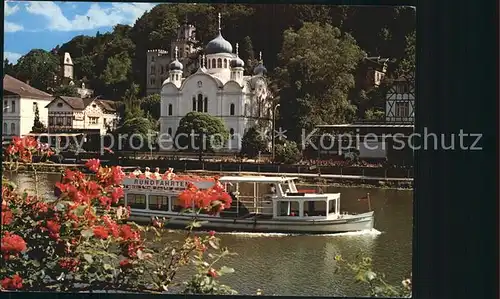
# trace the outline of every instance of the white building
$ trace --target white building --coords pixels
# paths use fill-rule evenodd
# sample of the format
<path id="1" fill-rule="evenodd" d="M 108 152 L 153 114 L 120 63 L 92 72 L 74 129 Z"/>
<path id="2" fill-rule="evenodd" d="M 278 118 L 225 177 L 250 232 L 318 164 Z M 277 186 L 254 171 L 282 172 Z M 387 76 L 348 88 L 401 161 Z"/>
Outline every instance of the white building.
<path id="1" fill-rule="evenodd" d="M 413 123 L 415 119 L 415 92 L 414 85 L 410 84 L 409 80 L 402 77 L 395 80 L 394 81 L 392 86 L 389 90 L 386 95 L 386 122 L 397 123 Z"/>
<path id="2" fill-rule="evenodd" d="M 50 132 L 68 132 L 78 130 L 98 130 L 102 136 L 109 130 L 115 130 L 119 117 L 113 102 L 104 100 L 89 98 L 83 99 L 75 97 L 58 96 L 45 106 L 48 110 L 48 128 Z"/>
<path id="3" fill-rule="evenodd" d="M 2 137 L 5 139 L 10 139 L 14 136 L 23 136 L 31 132 L 34 124 L 36 107 L 38 107 L 40 121 L 47 126 L 48 112 L 45 106 L 53 99 L 52 95 L 32 87 L 25 83 L 6 74 L 3 79 L 3 126 Z"/>
<path id="4" fill-rule="evenodd" d="M 254 70 L 252 75 L 244 75 L 244 63 L 238 56 L 238 47 L 236 43 L 236 53 L 233 53 L 233 47 L 221 34 L 219 13 L 219 35 L 207 44 L 204 50 L 205 55 L 199 57 L 200 65 L 197 72 L 183 79 L 183 65 L 177 58 L 177 50 L 175 50 L 175 59 L 169 66 L 168 78 L 163 82 L 161 93 L 161 116 L 160 120 L 161 134 L 174 137 L 180 121 L 187 113 L 194 111 L 203 112 L 221 118 L 232 137 L 227 144 L 227 150 L 239 150 L 241 145 L 241 139 L 245 131 L 260 121 L 264 121 L 271 126 L 272 112 L 272 103 L 265 74 L 266 69 L 260 56 L 260 63 Z"/>

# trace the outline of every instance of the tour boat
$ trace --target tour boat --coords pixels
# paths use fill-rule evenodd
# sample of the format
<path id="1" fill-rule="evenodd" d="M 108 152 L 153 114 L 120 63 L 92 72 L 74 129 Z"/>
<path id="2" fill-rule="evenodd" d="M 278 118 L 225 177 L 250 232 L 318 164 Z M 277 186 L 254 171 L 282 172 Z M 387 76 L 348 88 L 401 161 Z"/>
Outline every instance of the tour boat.
<path id="1" fill-rule="evenodd" d="M 163 176 L 146 176 L 142 175 L 138 177 L 129 176 L 123 180 L 124 194 L 124 204 L 130 206 L 130 220 L 138 222 L 151 222 L 153 218 L 165 219 L 165 227 L 172 228 L 184 228 L 195 218 L 203 223 L 201 229 L 229 232 L 285 233 L 304 234 L 326 234 L 369 230 L 373 228 L 374 220 L 374 212 L 370 211 L 362 214 L 346 214 L 340 212 L 340 193 L 325 193 L 299 192 L 296 187 L 294 177 L 240 176 L 224 176 L 219 178 L 217 182 L 223 184 L 233 200 L 230 208 L 224 210 L 216 215 L 186 213 L 180 205 L 177 196 L 192 183 L 199 189 L 207 189 L 217 183 L 214 179 L 201 179 L 191 180 L 187 177 L 174 179 Z M 253 186 L 253 194 L 249 196 L 240 194 L 240 184 L 247 184 Z"/>

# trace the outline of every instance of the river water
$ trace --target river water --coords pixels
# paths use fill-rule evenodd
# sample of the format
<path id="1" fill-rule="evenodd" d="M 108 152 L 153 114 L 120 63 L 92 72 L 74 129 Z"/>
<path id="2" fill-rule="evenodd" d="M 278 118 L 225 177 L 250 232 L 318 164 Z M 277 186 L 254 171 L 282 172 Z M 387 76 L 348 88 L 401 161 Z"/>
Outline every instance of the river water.
<path id="1" fill-rule="evenodd" d="M 375 213 L 375 230 L 367 232 L 317 236 L 270 234 L 220 234 L 221 244 L 239 255 L 226 258 L 222 264 L 236 269 L 235 273 L 222 277 L 222 281 L 242 294 L 253 295 L 259 289 L 266 295 L 327 296 L 368 296 L 367 286 L 354 282 L 354 274 L 346 268 L 336 272 L 335 256 L 339 254 L 346 260 L 354 262 L 357 256 L 370 257 L 373 261 L 373 268 L 376 272 L 384 273 L 388 282 L 398 284 L 411 273 L 412 249 L 412 210 L 413 192 L 407 190 L 322 187 L 324 192 L 341 192 L 341 211 L 360 213 L 368 210 L 367 202 L 357 200 L 370 192 L 371 206 Z M 61 178 L 58 174 L 39 174 L 39 192 L 52 197 L 54 184 Z M 8 176 L 22 189 L 34 189 L 34 178 L 27 173 Z M 168 232 L 174 238 L 178 238 L 180 233 Z M 299 189 L 311 189 L 312 186 L 300 186 Z M 245 187 L 240 190 L 243 196 L 245 192 Z"/>

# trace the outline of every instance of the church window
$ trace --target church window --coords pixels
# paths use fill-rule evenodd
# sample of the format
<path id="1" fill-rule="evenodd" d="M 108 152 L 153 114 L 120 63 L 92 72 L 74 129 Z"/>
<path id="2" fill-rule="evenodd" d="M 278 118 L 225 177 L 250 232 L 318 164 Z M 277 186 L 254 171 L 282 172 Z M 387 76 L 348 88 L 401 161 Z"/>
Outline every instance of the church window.
<path id="1" fill-rule="evenodd" d="M 192 111 L 196 111 L 196 100 L 195 96 L 193 96 L 192 101 Z"/>
<path id="2" fill-rule="evenodd" d="M 230 106 L 230 115 L 234 115 L 235 113 L 235 106 L 236 105 L 232 104 Z"/>
<path id="3" fill-rule="evenodd" d="M 16 134 L 15 130 L 16 132 L 16 128 L 15 123 L 11 123 L 11 135 L 15 135 Z"/>
<path id="4" fill-rule="evenodd" d="M 169 136 L 172 137 L 172 128 L 168 128 L 168 130 L 167 131 Z"/>
<path id="5" fill-rule="evenodd" d="M 161 74 L 165 73 L 164 72 L 164 66 L 161 66 L 160 73 Z"/>
<path id="6" fill-rule="evenodd" d="M 227 59 L 224 59 L 224 68 L 228 68 L 227 61 Z"/>
<path id="7" fill-rule="evenodd" d="M 7 123 L 4 122 L 3 127 L 3 133 L 4 135 L 8 135 L 8 127 Z"/>
<path id="8" fill-rule="evenodd" d="M 234 139 L 234 134 L 235 132 L 233 128 L 231 128 L 230 131 L 230 135 L 231 139 Z"/>
<path id="9" fill-rule="evenodd" d="M 203 98 L 202 94 L 198 94 L 198 101 L 197 106 L 198 104 L 197 111 L 199 112 L 203 112 Z"/>
<path id="10" fill-rule="evenodd" d="M 152 63 L 153 62 L 155 61 L 155 57 L 153 55 L 151 58 Z"/>
<path id="11" fill-rule="evenodd" d="M 151 74 L 155 73 L 154 72 L 154 66 L 151 66 L 150 71 Z"/>
<path id="12" fill-rule="evenodd" d="M 208 111 L 208 99 L 206 96 L 204 99 L 204 112 L 207 113 Z"/>
<path id="13" fill-rule="evenodd" d="M 173 109 L 172 104 L 169 104 L 168 107 L 168 115 L 172 115 L 173 111 L 172 112 Z"/>
<path id="14" fill-rule="evenodd" d="M 248 108 L 248 104 L 245 104 L 244 107 L 244 115 L 247 116 L 249 109 Z"/>
<path id="15" fill-rule="evenodd" d="M 217 68 L 222 68 L 222 60 L 223 59 L 219 58 L 217 60 Z"/>
<path id="16" fill-rule="evenodd" d="M 15 113 L 16 111 L 16 101 L 14 100 L 12 100 L 11 105 L 11 113 Z"/>
<path id="17" fill-rule="evenodd" d="M 155 83 L 155 78 L 152 78 L 152 85 L 156 84 Z"/>
<path id="18" fill-rule="evenodd" d="M 179 76 L 177 73 L 175 76 L 175 80 L 178 80 Z"/>
<path id="19" fill-rule="evenodd" d="M 212 68 L 216 68 L 216 60 L 214 57 L 212 60 Z"/>

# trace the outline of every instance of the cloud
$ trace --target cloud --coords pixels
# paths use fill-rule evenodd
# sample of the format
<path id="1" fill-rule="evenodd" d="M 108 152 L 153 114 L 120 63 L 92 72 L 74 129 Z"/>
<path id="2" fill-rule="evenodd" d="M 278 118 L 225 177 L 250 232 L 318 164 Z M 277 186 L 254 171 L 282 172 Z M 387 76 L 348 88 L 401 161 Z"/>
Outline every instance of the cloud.
<path id="1" fill-rule="evenodd" d="M 23 26 L 18 24 L 6 21 L 4 21 L 4 32 L 16 32 L 24 29 Z M 14 5 L 10 6 L 8 1 L 4 2 L 4 18 L 5 18 L 19 11 L 19 5 Z"/>
<path id="2" fill-rule="evenodd" d="M 25 28 L 21 25 L 6 21 L 4 23 L 4 32 L 15 32 L 23 30 Z"/>
<path id="3" fill-rule="evenodd" d="M 14 63 L 13 64 L 17 63 L 17 60 L 23 55 L 19 53 L 9 52 L 4 52 L 4 59 L 8 59 L 10 63 Z"/>
<path id="4" fill-rule="evenodd" d="M 71 20 L 65 17 L 60 7 L 55 2 L 30 2 L 26 9 L 30 14 L 44 16 L 49 23 L 47 29 L 55 31 L 74 31 L 87 30 L 104 27 L 109 27 L 118 24 L 124 24 L 131 25 L 145 12 L 149 10 L 157 4 L 145 3 L 112 3 L 111 8 L 103 8 L 97 3 L 92 3 L 86 14 L 82 15 L 75 15 Z"/>
<path id="5" fill-rule="evenodd" d="M 15 13 L 19 10 L 19 6 L 17 5 L 15 5 L 11 6 L 7 4 L 10 3 L 6 1 L 5 3 L 4 1 L 4 16 L 6 17 Z"/>

